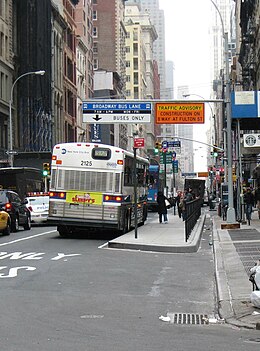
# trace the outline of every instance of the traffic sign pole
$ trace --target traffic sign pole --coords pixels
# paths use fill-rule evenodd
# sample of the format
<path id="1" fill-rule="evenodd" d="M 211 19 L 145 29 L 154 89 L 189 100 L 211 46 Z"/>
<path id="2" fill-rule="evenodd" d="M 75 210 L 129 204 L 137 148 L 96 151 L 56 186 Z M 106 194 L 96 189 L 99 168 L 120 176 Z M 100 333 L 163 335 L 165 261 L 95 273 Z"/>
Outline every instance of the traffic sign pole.
<path id="1" fill-rule="evenodd" d="M 133 150 L 134 152 L 134 208 L 135 226 L 135 238 L 136 240 L 138 236 L 137 233 L 137 229 L 138 225 L 137 220 L 137 179 L 136 162 L 136 152 L 137 148 L 135 146 Z M 128 219 L 131 220 L 131 218 Z"/>

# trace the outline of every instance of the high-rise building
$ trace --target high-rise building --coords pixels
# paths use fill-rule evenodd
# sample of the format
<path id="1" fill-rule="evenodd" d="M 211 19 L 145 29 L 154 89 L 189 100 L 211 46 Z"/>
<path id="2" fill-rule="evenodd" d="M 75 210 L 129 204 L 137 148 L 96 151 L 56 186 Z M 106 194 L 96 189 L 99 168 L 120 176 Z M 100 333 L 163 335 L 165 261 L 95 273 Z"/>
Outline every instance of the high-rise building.
<path id="1" fill-rule="evenodd" d="M 164 11 L 160 9 L 159 4 L 159 0 L 140 0 L 141 7 L 142 13 L 149 13 L 150 19 L 151 17 L 151 22 L 155 27 L 158 36 L 154 44 L 154 58 L 157 62 L 160 76 L 160 95 L 162 100 L 165 100 L 167 95 L 166 92 L 166 85 L 165 62 L 165 26 Z"/>
<path id="2" fill-rule="evenodd" d="M 80 0 L 76 7 L 75 11 L 76 33 L 76 44 L 77 60 L 76 64 L 77 76 L 77 141 L 89 141 L 91 138 L 91 128 L 89 124 L 83 122 L 83 116 L 82 105 L 85 100 L 93 98 L 94 93 L 93 50 L 93 43 L 92 39 L 93 27 L 93 7 L 91 0 Z"/>
<path id="3" fill-rule="evenodd" d="M 124 21 L 125 0 L 99 0 L 93 2 L 93 51 L 94 73 L 94 98 L 105 100 L 112 99 L 125 99 L 125 45 L 126 31 Z M 127 132 L 127 126 L 124 124 L 103 124 L 99 129 L 100 139 L 105 143 L 126 148 L 128 139 Z"/>
<path id="4" fill-rule="evenodd" d="M 35 72 L 41 70 L 45 71 L 44 77 L 32 74 L 22 77 L 17 83 L 14 90 L 13 113 L 13 144 L 15 149 L 19 151 L 50 151 L 52 148 L 52 132 L 53 124 L 51 112 L 52 87 L 51 80 L 52 65 L 51 38 L 51 2 L 47 0 L 38 1 L 34 0 L 29 1 L 25 0 L 21 0 L 13 3 L 15 10 L 13 18 L 15 31 L 12 38 L 13 42 L 13 52 L 14 74 L 13 81 L 22 75 L 28 72 Z"/>
<path id="5" fill-rule="evenodd" d="M 149 14 L 140 14 L 140 5 L 135 2 L 127 2 L 125 10 L 125 25 L 127 33 L 126 40 L 126 95 L 128 99 L 143 100 L 154 100 L 154 74 L 156 75 L 154 70 L 153 51 L 153 44 L 157 36 L 155 29 L 150 20 Z M 129 125 L 128 130 L 128 135 L 137 135 L 140 137 L 144 137 L 146 141 L 146 150 L 149 150 L 147 156 L 154 151 L 155 137 L 155 129 L 154 116 L 152 113 L 151 118 L 151 122 L 148 124 Z M 133 149 L 133 139 L 129 138 L 128 143 L 129 149 Z"/>
<path id="6" fill-rule="evenodd" d="M 8 104 L 10 97 L 10 93 L 12 84 L 13 68 L 14 70 L 12 57 L 13 49 L 12 51 L 13 35 L 13 25 L 12 21 L 13 15 L 13 2 L 10 0 L 1 3 L 0 8 L 0 155 L 1 165 L 5 166 L 8 163 L 6 151 L 8 150 L 9 135 L 8 137 L 8 125 L 9 121 L 8 119 L 9 113 Z"/>
<path id="7" fill-rule="evenodd" d="M 211 63 L 211 67 L 213 86 L 213 92 L 214 98 L 222 98 L 223 94 L 223 85 L 225 74 L 224 49 L 223 51 L 224 43 L 223 33 L 229 33 L 229 44 L 235 41 L 234 40 L 231 35 L 230 32 L 232 21 L 232 13 L 233 9 L 234 1 L 230 0 L 214 0 L 216 7 L 212 5 L 212 25 L 211 29 L 212 45 L 211 50 L 213 57 Z M 217 128 L 216 133 L 216 142 L 220 147 L 224 147 L 224 140 L 223 129 L 225 128 L 223 116 L 224 115 L 223 108 L 222 104 L 217 104 L 214 106 L 215 110 L 215 114 L 217 122 L 216 125 Z"/>
<path id="8" fill-rule="evenodd" d="M 180 139 L 181 141 L 181 155 L 179 155 L 178 160 L 179 158 L 180 169 L 182 173 L 187 173 L 194 172 L 194 165 L 193 142 L 193 125 L 179 124 L 177 124 L 175 130 L 176 136 L 183 137 L 184 139 Z M 189 93 L 188 90 L 188 86 L 179 86 L 177 92 L 177 99 L 178 99 L 182 100 L 184 95 Z"/>

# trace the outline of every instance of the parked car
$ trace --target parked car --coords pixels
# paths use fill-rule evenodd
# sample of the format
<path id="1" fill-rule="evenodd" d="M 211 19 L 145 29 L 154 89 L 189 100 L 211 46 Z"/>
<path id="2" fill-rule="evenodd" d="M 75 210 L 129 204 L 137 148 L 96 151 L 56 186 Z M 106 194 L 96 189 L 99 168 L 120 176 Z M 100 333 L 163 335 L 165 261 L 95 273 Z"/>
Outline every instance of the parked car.
<path id="1" fill-rule="evenodd" d="M 11 229 L 11 219 L 9 215 L 6 211 L 0 209 L 0 232 L 4 235 L 10 235 Z"/>
<path id="2" fill-rule="evenodd" d="M 49 197 L 48 193 L 43 193 L 39 192 L 41 193 L 29 193 L 27 197 L 26 198 L 28 202 L 26 206 L 29 210 L 31 215 L 31 222 L 37 224 L 47 222 L 47 220 L 49 212 Z"/>
<path id="3" fill-rule="evenodd" d="M 1 189 L 0 192 L 0 208 L 3 208 L 9 215 L 11 219 L 11 232 L 15 232 L 19 230 L 19 226 L 24 226 L 22 227 L 26 230 L 30 230 L 31 228 L 31 217 L 30 212 L 26 206 L 26 205 L 28 201 L 24 200 L 22 201 L 18 194 L 16 192 L 9 190 Z"/>

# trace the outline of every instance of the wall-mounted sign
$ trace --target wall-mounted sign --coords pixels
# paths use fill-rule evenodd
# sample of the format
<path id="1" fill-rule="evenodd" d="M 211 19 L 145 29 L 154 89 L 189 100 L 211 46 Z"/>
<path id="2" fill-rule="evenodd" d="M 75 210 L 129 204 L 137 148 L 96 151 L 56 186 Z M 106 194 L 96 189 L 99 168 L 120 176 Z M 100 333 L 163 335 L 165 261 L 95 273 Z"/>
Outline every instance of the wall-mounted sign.
<path id="1" fill-rule="evenodd" d="M 134 148 L 143 148 L 144 146 L 144 138 L 134 138 Z"/>
<path id="2" fill-rule="evenodd" d="M 260 134 L 245 134 L 243 135 L 244 141 L 244 147 L 249 148 L 260 147 Z"/>
<path id="3" fill-rule="evenodd" d="M 258 91 L 239 91 L 235 92 L 231 92 L 231 104 L 232 118 L 256 118 L 260 117 L 260 92 Z"/>

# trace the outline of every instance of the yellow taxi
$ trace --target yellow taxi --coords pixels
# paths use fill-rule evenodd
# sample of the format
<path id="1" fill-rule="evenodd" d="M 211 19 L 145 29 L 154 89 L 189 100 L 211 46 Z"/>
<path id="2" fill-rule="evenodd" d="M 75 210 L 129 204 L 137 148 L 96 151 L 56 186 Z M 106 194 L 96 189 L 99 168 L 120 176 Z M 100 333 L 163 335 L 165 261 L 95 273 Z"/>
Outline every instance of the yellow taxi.
<path id="1" fill-rule="evenodd" d="M 2 233 L 4 235 L 10 235 L 11 229 L 11 219 L 9 215 L 6 211 L 0 209 L 0 233 Z"/>

